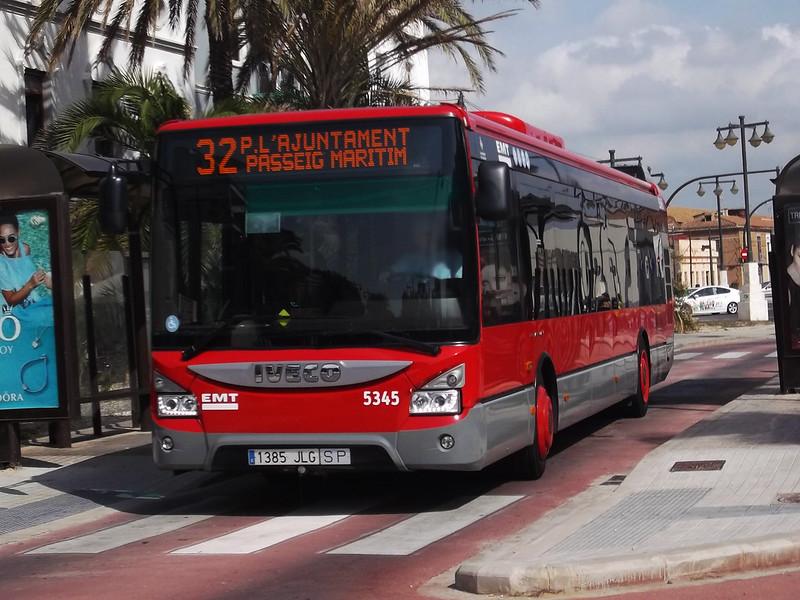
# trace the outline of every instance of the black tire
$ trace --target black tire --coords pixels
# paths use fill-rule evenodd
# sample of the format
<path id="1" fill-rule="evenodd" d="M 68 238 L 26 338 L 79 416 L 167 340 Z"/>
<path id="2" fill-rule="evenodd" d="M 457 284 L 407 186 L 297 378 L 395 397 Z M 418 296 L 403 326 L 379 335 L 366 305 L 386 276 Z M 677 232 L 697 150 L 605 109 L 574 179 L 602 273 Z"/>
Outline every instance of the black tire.
<path id="1" fill-rule="evenodd" d="M 726 308 L 728 314 L 737 314 L 738 312 L 738 303 L 734 302 L 730 302 L 727 306 L 727 310 Z"/>
<path id="2" fill-rule="evenodd" d="M 512 467 L 516 478 L 526 480 L 537 480 L 544 474 L 546 467 L 546 459 L 552 446 L 553 438 L 555 434 L 557 418 L 557 395 L 555 402 L 546 387 L 541 376 L 537 376 L 535 388 L 536 402 L 536 423 L 534 429 L 533 443 L 516 452 L 512 457 Z M 544 411 L 548 414 L 547 427 L 550 433 L 544 443 L 540 444 L 541 435 L 540 430 L 540 401 L 543 393 L 550 402 L 550 411 Z"/>
<path id="3" fill-rule="evenodd" d="M 631 417 L 638 418 L 644 417 L 647 413 L 649 405 L 651 380 L 651 375 L 652 371 L 651 367 L 649 351 L 643 340 L 640 340 L 637 351 L 636 365 L 637 373 L 637 389 L 635 395 L 630 398 L 628 409 L 628 413 Z"/>

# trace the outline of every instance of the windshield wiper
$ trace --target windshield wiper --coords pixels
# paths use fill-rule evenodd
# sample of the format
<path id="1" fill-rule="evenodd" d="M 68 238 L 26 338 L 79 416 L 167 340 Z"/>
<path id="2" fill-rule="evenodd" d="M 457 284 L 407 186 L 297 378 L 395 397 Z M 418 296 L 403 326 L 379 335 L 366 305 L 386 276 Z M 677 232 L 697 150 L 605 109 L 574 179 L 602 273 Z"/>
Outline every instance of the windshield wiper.
<path id="1" fill-rule="evenodd" d="M 441 349 L 439 345 L 422 341 L 409 337 L 377 330 L 344 330 L 346 331 L 328 332 L 320 335 L 324 337 L 349 336 L 357 337 L 362 336 L 372 336 L 386 342 L 385 346 L 396 346 L 431 356 L 436 356 L 440 353 Z"/>
<path id="2" fill-rule="evenodd" d="M 241 322 L 246 320 L 259 318 L 258 315 L 246 314 L 238 314 L 232 316 L 210 331 L 206 336 L 196 343 L 193 343 L 182 351 L 181 360 L 186 361 L 197 356 L 208 349 L 210 343 L 213 341 L 222 333 Z"/>

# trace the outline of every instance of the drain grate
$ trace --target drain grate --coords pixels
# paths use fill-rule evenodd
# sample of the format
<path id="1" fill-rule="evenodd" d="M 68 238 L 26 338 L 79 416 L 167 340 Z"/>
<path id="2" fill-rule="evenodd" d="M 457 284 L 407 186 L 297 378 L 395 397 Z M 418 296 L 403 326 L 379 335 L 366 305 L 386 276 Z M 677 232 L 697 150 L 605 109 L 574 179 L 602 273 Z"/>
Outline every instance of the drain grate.
<path id="1" fill-rule="evenodd" d="M 704 461 L 679 461 L 674 463 L 669 472 L 683 472 L 706 471 L 717 471 L 722 469 L 725 463 L 725 460 L 708 460 Z"/>
<path id="2" fill-rule="evenodd" d="M 800 504 L 800 493 L 783 493 L 777 495 L 776 500 L 778 503 L 793 504 Z"/>
<path id="3" fill-rule="evenodd" d="M 604 482 L 599 485 L 620 485 L 625 479 L 627 475 L 614 475 Z"/>

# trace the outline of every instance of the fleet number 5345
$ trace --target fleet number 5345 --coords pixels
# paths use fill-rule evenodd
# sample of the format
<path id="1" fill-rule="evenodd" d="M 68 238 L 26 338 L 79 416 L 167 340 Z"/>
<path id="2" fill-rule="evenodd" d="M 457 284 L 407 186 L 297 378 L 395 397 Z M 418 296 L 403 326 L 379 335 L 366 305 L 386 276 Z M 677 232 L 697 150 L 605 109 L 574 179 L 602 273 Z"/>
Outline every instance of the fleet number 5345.
<path id="1" fill-rule="evenodd" d="M 395 406 L 399 405 L 400 399 L 398 391 L 390 391 L 365 390 L 363 393 L 363 406 L 378 406 L 382 405 L 389 406 Z"/>

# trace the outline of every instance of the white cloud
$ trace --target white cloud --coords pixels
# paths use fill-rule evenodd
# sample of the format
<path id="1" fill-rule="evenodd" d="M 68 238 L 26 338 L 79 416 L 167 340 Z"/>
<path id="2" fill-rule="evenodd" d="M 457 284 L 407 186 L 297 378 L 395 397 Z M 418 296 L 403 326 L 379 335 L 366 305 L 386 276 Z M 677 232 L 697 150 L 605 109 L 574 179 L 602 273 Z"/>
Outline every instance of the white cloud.
<path id="1" fill-rule="evenodd" d="M 735 0 L 724 19 L 717 9 L 727 3 L 689 7 L 684 4 L 646 0 L 616 0 L 596 14 L 581 14 L 596 11 L 597 3 L 566 2 L 555 12 L 529 10 L 496 26 L 492 41 L 507 55 L 498 60 L 498 72 L 486 75 L 486 95 L 466 97 L 482 108 L 509 112 L 565 138 L 568 149 L 600 159 L 607 158 L 607 149 L 615 148 L 618 156 L 642 155 L 655 170 L 664 170 L 674 189 L 681 182 L 706 173 L 734 172 L 741 169 L 740 145 L 720 152 L 712 146 L 717 127 L 737 120 L 742 113 L 750 121 L 769 120 L 776 141 L 755 149 L 748 146 L 748 162 L 751 169 L 769 168 L 787 163 L 800 149 L 800 113 L 797 109 L 797 75 L 800 71 L 800 22 L 786 19 L 793 9 L 787 8 L 782 18 L 755 0 Z M 772 189 L 766 176 L 754 176 L 751 181 L 752 198 L 769 197 Z M 449 66 L 447 76 L 452 78 L 454 70 Z"/>

